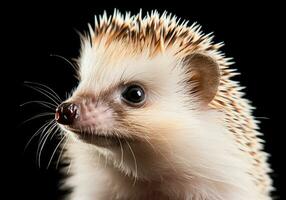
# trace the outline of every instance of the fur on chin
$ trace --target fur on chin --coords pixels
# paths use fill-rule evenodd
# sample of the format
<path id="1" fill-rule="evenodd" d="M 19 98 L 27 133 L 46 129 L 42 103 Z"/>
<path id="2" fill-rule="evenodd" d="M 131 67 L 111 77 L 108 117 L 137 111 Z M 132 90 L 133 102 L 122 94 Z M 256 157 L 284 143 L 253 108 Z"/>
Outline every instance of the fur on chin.
<path id="1" fill-rule="evenodd" d="M 247 172 L 251 166 L 249 166 L 249 162 L 235 146 L 235 144 L 226 129 L 223 127 L 222 114 L 212 111 L 204 111 L 200 113 L 196 113 L 196 118 L 185 115 L 182 113 L 177 114 L 178 123 L 174 127 L 174 124 L 165 125 L 168 132 L 172 132 L 173 137 L 170 135 L 166 135 L 168 147 L 153 141 L 153 145 L 161 151 L 164 156 L 154 153 L 150 154 L 150 148 L 144 149 L 137 146 L 133 146 L 133 152 L 136 157 L 137 167 L 135 174 L 134 162 L 132 152 L 128 151 L 128 147 L 124 149 L 124 158 L 122 163 L 120 159 L 121 153 L 117 150 L 103 149 L 77 141 L 73 141 L 67 146 L 68 156 L 72 159 L 71 170 L 71 177 L 67 180 L 66 185 L 75 188 L 70 200 L 74 200 L 79 199 L 83 200 L 102 199 L 165 199 L 212 200 L 233 199 L 231 200 L 268 199 L 260 195 L 253 183 L 251 176 Z M 158 123 L 159 116 L 154 116 L 153 123 Z M 166 113 L 161 118 L 167 119 Z M 134 175 L 138 176 L 134 179 Z"/>

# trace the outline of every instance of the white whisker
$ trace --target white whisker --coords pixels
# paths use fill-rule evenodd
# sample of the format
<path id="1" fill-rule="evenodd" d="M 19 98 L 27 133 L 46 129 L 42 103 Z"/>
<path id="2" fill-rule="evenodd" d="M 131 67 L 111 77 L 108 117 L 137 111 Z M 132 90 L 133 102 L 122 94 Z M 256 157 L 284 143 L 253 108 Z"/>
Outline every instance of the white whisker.
<path id="1" fill-rule="evenodd" d="M 53 152 L 49 161 L 46 169 L 48 169 L 56 152 L 61 144 L 65 139 L 67 136 L 68 135 L 64 135 L 58 143 Z"/>
<path id="2" fill-rule="evenodd" d="M 123 165 L 124 157 L 124 153 L 122 144 L 119 137 L 117 136 L 119 135 L 116 135 L 120 145 L 121 154 L 120 165 L 121 167 Z"/>
<path id="3" fill-rule="evenodd" d="M 60 153 L 58 157 L 56 165 L 56 169 L 58 169 L 59 164 L 64 150 L 65 148 L 65 147 L 69 141 L 71 137 L 69 137 L 71 136 L 67 134 L 66 138 L 67 136 L 67 138 L 64 144 L 61 149 Z"/>
<path id="4" fill-rule="evenodd" d="M 41 146 L 39 150 L 38 159 L 38 166 L 41 167 L 41 157 L 43 149 L 48 138 L 51 132 L 56 128 L 57 128 L 56 131 L 58 131 L 59 127 L 55 126 L 57 125 L 55 123 L 47 132 L 43 137 L 44 138 L 40 141 L 43 141 L 39 143 L 42 144 L 39 146 Z"/>
<path id="5" fill-rule="evenodd" d="M 70 160 L 70 163 L 67 170 L 66 174 L 68 175 L 71 169 L 72 164 L 72 160 Z"/>
<path id="6" fill-rule="evenodd" d="M 136 157 L 133 150 L 131 146 L 127 140 L 124 141 L 127 143 L 127 144 L 133 157 L 135 168 L 134 182 L 133 185 L 135 185 L 138 175 L 138 170 Z"/>
<path id="7" fill-rule="evenodd" d="M 26 85 L 28 87 L 36 91 L 37 91 L 42 94 L 46 97 L 52 101 L 57 105 L 62 102 L 60 101 L 62 100 L 60 100 L 51 93 L 50 92 L 45 90 L 42 88 L 36 86 Z"/>
<path id="8" fill-rule="evenodd" d="M 59 102 L 62 102 L 62 100 L 56 92 L 48 86 L 40 83 L 34 82 L 26 81 L 23 83 L 28 84 L 32 84 L 44 87 L 45 88 L 50 91 L 53 95 L 54 98 L 55 96 L 58 101 L 59 99 Z"/>
<path id="9" fill-rule="evenodd" d="M 54 118 L 53 120 L 50 120 L 44 123 L 31 137 L 25 146 L 24 151 L 26 151 L 26 150 L 30 144 L 33 139 L 41 132 L 41 130 L 48 126 L 49 126 L 54 122 Z"/>
<path id="10" fill-rule="evenodd" d="M 66 58 L 63 56 L 56 54 L 52 54 L 49 56 L 54 57 L 61 58 L 62 59 L 68 63 L 75 71 L 78 71 L 78 66 L 77 68 L 75 64 L 74 64 Z"/>
<path id="11" fill-rule="evenodd" d="M 49 108 L 53 110 L 55 110 L 57 106 L 58 105 L 45 101 L 30 101 L 26 102 L 20 105 L 21 107 L 32 103 L 36 103 L 44 106 L 45 107 Z"/>
<path id="12" fill-rule="evenodd" d="M 29 118 L 23 122 L 21 123 L 24 124 L 32 120 L 42 117 L 47 116 L 51 116 L 55 114 L 50 112 L 49 112 L 45 112 L 34 116 L 30 118 Z"/>
<path id="13" fill-rule="evenodd" d="M 51 130 L 53 130 L 56 126 L 56 124 L 54 123 L 52 124 L 48 127 L 45 127 L 42 131 L 39 139 L 37 151 L 37 155 L 38 157 L 41 147 L 42 143 L 45 139 L 48 135 L 49 136 Z"/>

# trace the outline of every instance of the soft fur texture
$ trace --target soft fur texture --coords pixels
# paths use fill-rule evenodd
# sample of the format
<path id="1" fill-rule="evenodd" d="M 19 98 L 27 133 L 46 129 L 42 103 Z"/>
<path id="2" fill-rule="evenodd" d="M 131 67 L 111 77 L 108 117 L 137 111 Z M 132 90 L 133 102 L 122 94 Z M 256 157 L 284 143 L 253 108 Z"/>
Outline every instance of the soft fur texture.
<path id="1" fill-rule="evenodd" d="M 188 42 L 179 37 L 169 46 L 164 41 L 160 42 L 160 50 L 156 49 L 156 43 L 151 43 L 147 37 L 139 45 L 132 42 L 134 38 L 127 41 L 123 38 L 111 36 L 112 31 L 119 31 L 110 28 L 100 32 L 105 23 L 107 27 L 117 24 L 127 24 L 130 31 L 136 24 L 136 17 L 122 17 L 116 10 L 113 18 L 108 19 L 105 14 L 87 38 L 83 39 L 81 55 L 78 61 L 80 82 L 78 87 L 67 101 L 81 103 L 81 115 L 86 117 L 80 121 L 80 128 L 91 133 L 96 141 L 96 135 L 108 135 L 112 134 L 125 139 L 119 141 L 120 145 L 101 146 L 78 138 L 78 135 L 62 126 L 68 136 L 66 160 L 71 160 L 70 175 L 65 185 L 73 187 L 73 192 L 68 199 L 75 200 L 105 200 L 114 199 L 123 200 L 136 199 L 140 200 L 147 199 L 213 200 L 270 200 L 271 181 L 267 174 L 269 168 L 265 161 L 265 155 L 260 151 L 261 146 L 257 137 L 256 126 L 248 108 L 247 102 L 241 98 L 238 85 L 227 79 L 231 76 L 226 69 L 228 62 L 216 49 L 220 46 L 212 45 L 209 38 L 203 36 L 193 28 L 175 23 L 174 27 L 183 27 L 192 34 L 193 46 L 182 54 L 182 41 Z M 220 82 L 217 94 L 213 101 L 203 105 L 199 92 L 189 92 L 196 87 L 196 82 L 188 81 L 193 75 L 184 61 L 186 56 L 193 53 L 201 53 L 210 57 L 218 64 L 221 74 Z M 147 100 L 145 106 L 138 108 L 130 107 L 122 103 L 120 85 L 133 82 L 142 84 L 146 90 Z M 245 115 L 252 125 L 248 132 L 256 145 L 254 148 L 262 164 L 254 167 L 253 161 L 256 157 L 241 148 L 249 148 L 253 153 L 252 147 L 243 146 L 237 139 L 232 130 L 237 130 L 234 125 L 237 121 L 242 120 Z M 167 18 L 165 12 L 162 18 L 156 13 L 142 20 L 140 12 L 141 29 L 145 29 L 148 23 L 154 21 L 154 32 L 162 31 L 159 26 L 170 26 L 175 19 Z M 234 108 L 224 89 L 234 88 L 231 95 L 238 105 L 245 104 L 244 108 L 238 111 L 242 113 L 236 120 L 228 107 Z M 159 32 L 159 38 L 167 40 L 163 33 Z M 236 134 L 246 134 L 242 127 Z M 204 38 L 199 44 L 194 42 L 197 38 Z M 225 99 L 221 100 L 223 95 Z"/>

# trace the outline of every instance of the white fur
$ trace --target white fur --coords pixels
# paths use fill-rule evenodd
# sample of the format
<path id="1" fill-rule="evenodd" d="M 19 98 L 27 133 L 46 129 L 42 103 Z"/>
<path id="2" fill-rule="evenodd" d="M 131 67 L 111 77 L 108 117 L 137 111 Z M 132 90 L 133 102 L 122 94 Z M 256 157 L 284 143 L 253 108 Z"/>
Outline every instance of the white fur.
<path id="1" fill-rule="evenodd" d="M 157 151 L 161 151 L 164 156 L 156 155 L 153 159 L 149 151 L 143 148 L 133 147 L 139 172 L 138 179 L 136 182 L 131 178 L 125 177 L 125 174 L 130 174 L 130 167 L 134 174 L 135 172 L 132 153 L 125 147 L 123 164 L 113 163 L 114 160 L 121 161 L 120 152 L 115 153 L 104 150 L 105 155 L 98 153 L 97 148 L 80 142 L 75 142 L 70 145 L 68 150 L 72 158 L 72 176 L 69 181 L 70 185 L 76 187 L 71 199 L 80 199 L 84 200 L 101 199 L 117 199 L 147 199 L 143 197 L 154 189 L 157 189 L 163 193 L 171 197 L 170 199 L 210 199 L 208 200 L 223 199 L 241 200 L 252 199 L 262 199 L 257 192 L 247 173 L 249 161 L 243 159 L 242 155 L 236 149 L 233 143 L 223 128 L 217 125 L 216 121 L 217 115 L 213 113 L 213 116 L 204 116 L 212 113 L 206 113 L 199 116 L 203 119 L 191 120 L 191 116 L 184 116 L 186 123 L 186 127 L 174 127 L 173 133 L 177 133 L 171 138 L 166 138 L 170 149 L 166 150 L 156 146 Z M 153 179 L 157 179 L 162 182 L 159 188 L 153 188 L 147 184 L 139 183 L 141 178 L 146 180 L 151 179 L 151 186 Z M 176 114 L 177 120 L 183 120 L 182 115 Z"/>
<path id="2" fill-rule="evenodd" d="M 116 147 L 105 149 L 76 140 L 71 140 L 67 146 L 68 155 L 71 160 L 71 176 L 65 184 L 74 188 L 70 200 L 99 200 L 116 199 L 120 200 L 135 199 L 171 199 L 194 200 L 264 200 L 269 199 L 260 194 L 248 172 L 250 167 L 250 160 L 242 154 L 225 126 L 223 113 L 209 109 L 201 109 L 196 96 L 192 97 L 191 102 L 185 88 L 179 83 L 186 78 L 182 70 L 182 63 L 173 54 L 172 49 L 150 59 L 147 52 L 134 56 L 125 46 L 118 42 L 114 42 L 107 49 L 103 44 L 92 47 L 85 41 L 80 60 L 80 70 L 81 82 L 71 98 L 75 97 L 84 91 L 96 95 L 101 91 L 115 84 L 121 79 L 128 81 L 142 81 L 152 89 L 149 94 L 150 105 L 142 110 L 132 109 L 128 111 L 130 121 L 140 122 L 143 126 L 147 127 L 145 136 L 151 142 L 133 143 L 120 147 Z M 115 92 L 114 97 L 119 102 L 119 94 Z"/>

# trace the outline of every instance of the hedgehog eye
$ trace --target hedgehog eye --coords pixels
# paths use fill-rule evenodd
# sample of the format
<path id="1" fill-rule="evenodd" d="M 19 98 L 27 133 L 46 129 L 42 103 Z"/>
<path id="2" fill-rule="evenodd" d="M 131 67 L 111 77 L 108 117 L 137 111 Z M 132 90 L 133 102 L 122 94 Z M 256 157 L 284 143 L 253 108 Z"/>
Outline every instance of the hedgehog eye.
<path id="1" fill-rule="evenodd" d="M 143 88 L 137 85 L 129 85 L 123 90 L 122 94 L 122 98 L 124 101 L 126 103 L 131 106 L 138 106 L 142 105 L 145 101 L 145 93 Z"/>

